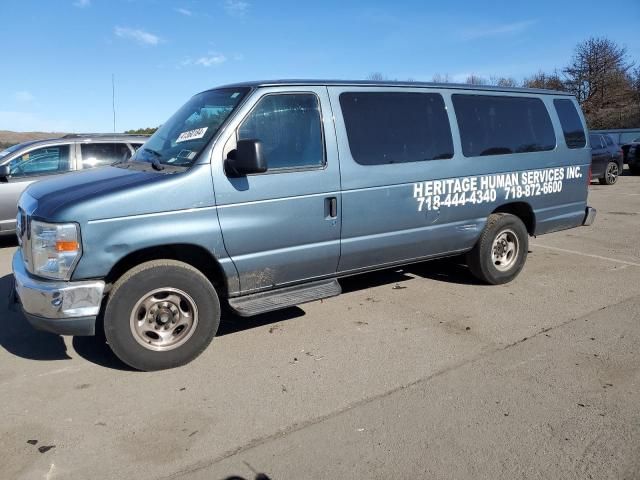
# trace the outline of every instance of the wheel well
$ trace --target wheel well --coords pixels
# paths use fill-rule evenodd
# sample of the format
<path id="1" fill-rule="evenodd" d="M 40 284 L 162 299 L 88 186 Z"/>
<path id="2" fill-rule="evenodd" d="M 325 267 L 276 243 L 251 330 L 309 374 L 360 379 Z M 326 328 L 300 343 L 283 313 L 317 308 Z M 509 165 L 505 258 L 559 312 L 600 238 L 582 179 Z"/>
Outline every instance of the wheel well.
<path id="1" fill-rule="evenodd" d="M 530 205 L 525 202 L 514 202 L 512 203 L 504 204 L 494 210 L 492 213 L 508 213 L 519 217 L 525 225 L 529 234 L 530 235 L 534 235 L 535 229 L 535 215 Z"/>
<path id="2" fill-rule="evenodd" d="M 226 296 L 227 292 L 227 286 L 226 277 L 222 268 L 216 258 L 206 249 L 200 246 L 191 244 L 172 244 L 151 247 L 132 252 L 121 259 L 113 266 L 106 278 L 107 284 L 112 284 L 126 272 L 137 265 L 148 261 L 166 259 L 176 260 L 189 264 L 203 273 L 216 288 L 221 296 Z"/>

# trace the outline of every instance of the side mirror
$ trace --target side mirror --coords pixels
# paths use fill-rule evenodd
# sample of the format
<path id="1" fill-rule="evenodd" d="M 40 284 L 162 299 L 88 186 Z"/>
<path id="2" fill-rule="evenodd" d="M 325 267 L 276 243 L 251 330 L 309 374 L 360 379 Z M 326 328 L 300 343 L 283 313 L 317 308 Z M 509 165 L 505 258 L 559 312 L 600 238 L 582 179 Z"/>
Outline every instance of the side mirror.
<path id="1" fill-rule="evenodd" d="M 6 165 L 0 165 L 0 178 L 4 178 L 6 179 L 10 177 L 11 175 L 10 165 L 8 164 L 4 164 Z"/>
<path id="2" fill-rule="evenodd" d="M 263 153 L 262 144 L 259 140 L 251 139 L 246 139 L 237 141 L 236 149 L 230 152 L 225 162 L 225 169 L 228 176 L 243 176 L 256 173 L 263 173 L 267 171 L 267 162 Z"/>

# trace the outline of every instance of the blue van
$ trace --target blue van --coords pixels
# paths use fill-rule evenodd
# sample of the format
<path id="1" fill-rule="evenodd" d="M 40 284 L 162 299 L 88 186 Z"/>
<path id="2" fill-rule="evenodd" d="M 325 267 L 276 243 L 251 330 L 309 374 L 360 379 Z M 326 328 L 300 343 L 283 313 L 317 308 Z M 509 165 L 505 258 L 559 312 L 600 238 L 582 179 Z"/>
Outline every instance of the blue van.
<path id="1" fill-rule="evenodd" d="M 596 211 L 587 206 L 591 154 L 582 114 L 574 98 L 563 92 L 447 84 L 326 81 L 274 81 L 229 85 L 196 94 L 167 121 L 128 162 L 36 183 L 21 196 L 17 223 L 20 246 L 13 260 L 16 296 L 33 326 L 60 334 L 91 335 L 101 328 L 116 356 L 139 370 L 155 370 L 183 365 L 202 353 L 217 332 L 222 300 L 240 316 L 249 316 L 340 294 L 339 277 L 435 258 L 465 254 L 471 272 L 487 284 L 500 284 L 513 280 L 525 265 L 529 236 L 591 224 Z"/>

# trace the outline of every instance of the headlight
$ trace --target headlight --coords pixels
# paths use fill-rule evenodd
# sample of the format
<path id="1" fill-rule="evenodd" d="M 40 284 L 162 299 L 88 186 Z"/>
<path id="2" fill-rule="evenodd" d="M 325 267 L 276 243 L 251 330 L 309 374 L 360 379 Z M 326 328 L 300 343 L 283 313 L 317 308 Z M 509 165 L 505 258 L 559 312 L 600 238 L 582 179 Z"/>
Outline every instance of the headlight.
<path id="1" fill-rule="evenodd" d="M 31 242 L 33 273 L 46 278 L 68 280 L 74 267 L 81 255 L 81 247 L 79 226 L 73 223 L 63 224 L 54 224 L 37 221 L 31 221 Z"/>

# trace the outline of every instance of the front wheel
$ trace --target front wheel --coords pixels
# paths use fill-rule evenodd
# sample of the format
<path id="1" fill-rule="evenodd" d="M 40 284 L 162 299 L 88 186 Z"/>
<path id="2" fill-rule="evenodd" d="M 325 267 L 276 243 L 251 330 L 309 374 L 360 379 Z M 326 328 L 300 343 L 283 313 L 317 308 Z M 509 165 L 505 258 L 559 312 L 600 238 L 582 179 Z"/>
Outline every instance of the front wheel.
<path id="1" fill-rule="evenodd" d="M 525 263 L 528 251 L 528 232 L 522 221 L 515 215 L 503 213 L 497 213 L 489 216 L 487 223 L 479 239 L 474 247 L 467 255 L 467 263 L 474 276 L 486 283 L 496 285 L 510 282 L 519 274 Z"/>
<path id="2" fill-rule="evenodd" d="M 619 168 L 618 163 L 614 162 L 609 162 L 606 167 L 605 172 L 603 177 L 599 178 L 599 183 L 603 185 L 612 185 L 616 183 L 620 172 Z"/>
<path id="3" fill-rule="evenodd" d="M 193 360 L 209 345 L 216 333 L 220 322 L 220 305 L 215 289 L 201 272 L 188 264 L 171 260 L 158 260 L 144 263 L 130 270 L 117 281 L 110 293 L 104 316 L 105 337 L 113 352 L 124 362 L 134 368 L 145 371 L 159 370 L 181 366 Z"/>

